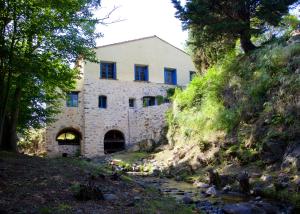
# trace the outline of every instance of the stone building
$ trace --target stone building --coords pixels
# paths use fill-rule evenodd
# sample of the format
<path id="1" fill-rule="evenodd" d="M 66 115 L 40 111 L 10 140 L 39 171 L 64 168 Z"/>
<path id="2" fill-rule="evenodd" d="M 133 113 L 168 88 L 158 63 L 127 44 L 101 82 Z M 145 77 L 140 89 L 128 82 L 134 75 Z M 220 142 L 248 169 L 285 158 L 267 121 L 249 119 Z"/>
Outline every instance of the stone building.
<path id="1" fill-rule="evenodd" d="M 47 127 L 46 134 L 47 151 L 50 156 L 66 153 L 70 155 L 81 154 L 87 157 L 98 156 L 128 148 L 141 140 L 148 139 L 159 140 L 161 131 L 165 124 L 165 112 L 170 106 L 167 96 L 167 89 L 187 85 L 194 74 L 195 68 L 189 55 L 156 36 L 143 38 L 99 47 L 95 50 L 100 63 L 81 62 L 82 77 L 77 83 L 77 88 L 69 94 L 56 121 Z"/>

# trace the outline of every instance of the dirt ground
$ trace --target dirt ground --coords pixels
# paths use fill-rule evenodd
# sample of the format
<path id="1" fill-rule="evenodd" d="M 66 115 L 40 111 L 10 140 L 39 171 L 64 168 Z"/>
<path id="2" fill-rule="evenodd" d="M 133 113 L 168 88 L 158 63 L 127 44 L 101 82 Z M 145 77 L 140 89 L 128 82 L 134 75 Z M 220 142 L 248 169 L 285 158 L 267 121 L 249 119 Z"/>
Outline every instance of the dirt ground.
<path id="1" fill-rule="evenodd" d="M 64 158 L 50 159 L 0 152 L 0 214 L 21 213 L 39 213 L 43 214 L 52 213 L 96 213 L 173 213 L 174 209 L 181 213 L 190 213 L 190 210 L 180 206 L 169 199 L 164 199 L 158 192 L 150 190 L 131 180 L 131 178 L 124 176 L 119 177 L 113 176 L 109 169 L 83 160 L 71 158 Z M 87 184 L 91 179 L 103 195 L 108 194 L 111 199 L 96 199 L 84 201 L 76 199 L 74 196 L 78 190 L 80 184 Z M 165 200 L 169 206 L 164 207 Z"/>

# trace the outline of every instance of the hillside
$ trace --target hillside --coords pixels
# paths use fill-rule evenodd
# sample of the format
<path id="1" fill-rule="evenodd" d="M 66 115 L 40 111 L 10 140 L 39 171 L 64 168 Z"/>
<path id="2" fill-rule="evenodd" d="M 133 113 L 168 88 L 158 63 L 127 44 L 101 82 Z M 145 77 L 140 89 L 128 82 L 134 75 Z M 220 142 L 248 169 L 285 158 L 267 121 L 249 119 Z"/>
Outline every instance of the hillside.
<path id="1" fill-rule="evenodd" d="M 237 178 L 244 170 L 250 179 L 251 188 L 263 187 L 261 195 L 267 195 L 271 197 L 292 201 L 300 207 L 300 196 L 296 193 L 300 183 L 300 69 L 300 38 L 299 34 L 287 40 L 283 39 L 275 39 L 247 55 L 238 55 L 230 52 L 221 62 L 211 68 L 202 76 L 195 77 L 185 90 L 176 89 L 173 99 L 174 106 L 168 113 L 168 135 L 169 145 L 165 146 L 164 150 L 155 154 L 152 166 L 166 176 L 191 182 L 208 182 L 207 172 L 212 170 L 224 177 L 230 177 Z M 223 186 L 231 183 L 223 182 Z"/>

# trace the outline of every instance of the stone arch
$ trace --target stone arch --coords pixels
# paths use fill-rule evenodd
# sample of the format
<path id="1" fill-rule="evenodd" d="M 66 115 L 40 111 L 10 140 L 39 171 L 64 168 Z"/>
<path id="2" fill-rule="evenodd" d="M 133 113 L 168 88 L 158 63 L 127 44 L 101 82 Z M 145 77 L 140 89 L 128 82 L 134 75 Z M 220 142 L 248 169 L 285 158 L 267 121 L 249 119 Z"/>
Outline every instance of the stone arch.
<path id="1" fill-rule="evenodd" d="M 81 132 L 76 129 L 71 127 L 66 127 L 68 128 L 63 128 L 63 129 L 59 131 L 55 138 L 58 144 L 61 145 L 80 145 L 82 139 L 82 135 Z"/>
<path id="2" fill-rule="evenodd" d="M 125 148 L 125 138 L 124 133 L 118 130 L 114 129 L 107 131 L 105 135 L 104 136 L 104 153 L 107 154 L 108 154 L 124 150 Z"/>

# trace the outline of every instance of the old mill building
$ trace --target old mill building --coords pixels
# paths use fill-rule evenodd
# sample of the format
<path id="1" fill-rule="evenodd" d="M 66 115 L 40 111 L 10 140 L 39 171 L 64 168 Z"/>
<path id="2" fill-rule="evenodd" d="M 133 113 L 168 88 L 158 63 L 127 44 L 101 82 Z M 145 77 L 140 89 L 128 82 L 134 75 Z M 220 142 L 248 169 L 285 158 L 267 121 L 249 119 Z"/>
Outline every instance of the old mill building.
<path id="1" fill-rule="evenodd" d="M 195 68 L 191 58 L 188 54 L 156 36 L 144 38 L 107 45 L 96 48 L 96 55 L 101 63 L 81 62 L 81 69 L 82 77 L 77 83 L 76 90 L 69 93 L 60 113 L 54 123 L 48 125 L 46 132 L 46 142 L 48 155 L 52 156 L 66 154 L 70 155 L 79 154 L 89 157 L 99 156 L 128 148 L 138 142 L 147 139 L 159 140 L 161 131 L 165 124 L 165 112 L 171 105 L 167 97 L 167 89 L 179 86 L 186 86 L 194 74 Z"/>

